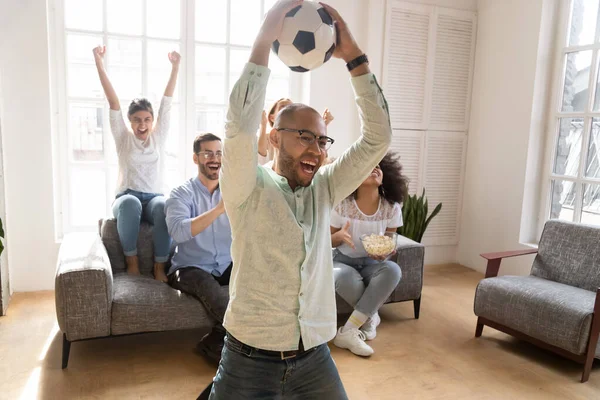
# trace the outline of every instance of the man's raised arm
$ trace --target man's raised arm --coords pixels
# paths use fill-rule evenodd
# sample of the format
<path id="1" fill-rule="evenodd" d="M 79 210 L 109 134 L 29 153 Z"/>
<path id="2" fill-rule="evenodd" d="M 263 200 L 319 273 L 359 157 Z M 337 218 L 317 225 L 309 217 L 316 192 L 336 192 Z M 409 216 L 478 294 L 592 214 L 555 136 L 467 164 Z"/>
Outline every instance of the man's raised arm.
<path id="1" fill-rule="evenodd" d="M 327 171 L 329 176 L 333 205 L 337 204 L 360 186 L 388 151 L 392 134 L 387 103 L 374 75 L 370 71 L 367 62 L 361 62 L 361 58 L 364 54 L 358 46 L 344 21 L 337 11 L 328 5 L 321 3 L 335 20 L 338 31 L 338 42 L 333 56 L 342 59 L 346 63 L 356 62 L 357 66 L 350 70 L 351 79 L 361 122 L 361 137 L 332 164 Z"/>
<path id="2" fill-rule="evenodd" d="M 241 76 L 235 85 L 230 96 L 225 129 L 224 151 L 220 183 L 226 208 L 235 208 L 241 206 L 251 194 L 256 184 L 257 168 L 258 163 L 256 130 L 259 124 L 265 100 L 267 84 L 270 72 L 267 67 L 269 58 L 271 44 L 277 39 L 281 31 L 285 14 L 296 6 L 301 4 L 302 0 L 280 0 L 267 14 L 253 46 L 249 61 L 246 65 Z"/>

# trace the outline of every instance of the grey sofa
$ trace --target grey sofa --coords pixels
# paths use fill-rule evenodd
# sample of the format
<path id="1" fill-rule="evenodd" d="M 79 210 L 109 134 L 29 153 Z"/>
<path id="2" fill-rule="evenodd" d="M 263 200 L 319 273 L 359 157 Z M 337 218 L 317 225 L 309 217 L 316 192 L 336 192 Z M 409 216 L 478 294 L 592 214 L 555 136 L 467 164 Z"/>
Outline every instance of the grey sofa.
<path id="1" fill-rule="evenodd" d="M 62 367 L 67 368 L 71 342 L 112 336 L 161 331 L 212 327 L 214 322 L 197 300 L 153 279 L 151 273 L 153 266 L 152 232 L 150 224 L 142 223 L 138 242 L 138 253 L 142 276 L 127 276 L 125 262 L 114 219 L 100 221 L 99 234 L 87 233 L 76 233 L 65 236 L 59 252 L 55 282 L 55 292 L 57 319 L 63 335 L 63 352 Z M 414 301 L 414 316 L 418 319 L 422 284 L 424 249 L 422 245 L 401 237 L 397 261 L 402 269 L 403 279 L 387 302 Z M 348 304 L 338 298 L 338 308 L 340 313 L 353 311 Z"/>
<path id="2" fill-rule="evenodd" d="M 582 383 L 588 380 L 594 358 L 600 358 L 600 347 L 598 343 L 600 328 L 600 228 L 552 220 L 545 224 L 538 250 L 526 250 L 510 252 L 481 254 L 488 260 L 486 276 L 477 286 L 474 303 L 474 312 L 478 316 L 475 337 L 481 336 L 483 328 L 486 325 L 530 342 L 583 364 Z M 537 253 L 529 276 L 497 276 L 502 258 Z"/>

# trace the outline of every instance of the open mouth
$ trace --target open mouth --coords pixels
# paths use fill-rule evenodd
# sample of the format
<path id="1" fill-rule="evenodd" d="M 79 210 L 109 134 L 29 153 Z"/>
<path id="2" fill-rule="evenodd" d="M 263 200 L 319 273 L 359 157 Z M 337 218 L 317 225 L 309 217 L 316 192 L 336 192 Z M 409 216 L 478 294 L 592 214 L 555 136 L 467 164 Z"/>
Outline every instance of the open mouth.
<path id="1" fill-rule="evenodd" d="M 302 171 L 303 172 L 308 175 L 311 176 L 313 175 L 317 168 L 317 162 L 310 160 L 305 160 L 300 162 L 300 167 Z"/>
<path id="2" fill-rule="evenodd" d="M 221 165 L 219 164 L 207 164 L 207 167 L 209 171 L 214 172 L 218 172 L 220 168 Z"/>
<path id="3" fill-rule="evenodd" d="M 143 129 L 145 130 L 139 129 L 138 130 L 138 135 L 143 136 L 148 133 L 148 129 Z"/>

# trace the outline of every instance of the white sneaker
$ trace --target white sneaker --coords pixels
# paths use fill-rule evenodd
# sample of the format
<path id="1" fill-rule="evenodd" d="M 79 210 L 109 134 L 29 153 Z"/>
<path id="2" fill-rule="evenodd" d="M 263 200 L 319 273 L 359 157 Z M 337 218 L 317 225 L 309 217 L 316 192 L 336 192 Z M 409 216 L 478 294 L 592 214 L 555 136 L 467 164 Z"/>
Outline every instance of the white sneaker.
<path id="1" fill-rule="evenodd" d="M 345 349 L 349 349 L 353 353 L 360 356 L 368 356 L 373 355 L 374 351 L 369 345 L 365 343 L 365 336 L 363 332 L 356 328 L 343 331 L 343 327 L 340 327 L 335 337 L 333 342 L 335 346 Z"/>
<path id="2" fill-rule="evenodd" d="M 366 338 L 367 342 L 368 341 L 372 340 L 377 336 L 376 329 L 379 325 L 381 322 L 380 315 L 379 317 L 378 312 L 376 312 L 360 329 L 364 334 Z"/>

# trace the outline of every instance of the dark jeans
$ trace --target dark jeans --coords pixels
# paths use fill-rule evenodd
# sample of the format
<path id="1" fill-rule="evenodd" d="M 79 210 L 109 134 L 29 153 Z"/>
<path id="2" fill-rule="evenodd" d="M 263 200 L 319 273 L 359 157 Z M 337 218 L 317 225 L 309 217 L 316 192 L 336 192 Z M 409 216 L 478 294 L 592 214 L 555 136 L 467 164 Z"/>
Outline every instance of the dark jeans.
<path id="1" fill-rule="evenodd" d="M 169 276 L 169 284 L 174 288 L 191 295 L 198 299 L 206 309 L 210 316 L 217 320 L 221 327 L 229 299 L 229 287 L 228 289 L 232 266 L 231 264 L 220 277 L 215 276 L 199 268 L 193 267 L 187 267 L 179 269 Z"/>
<path id="2" fill-rule="evenodd" d="M 327 344 L 322 344 L 311 350 L 296 357 L 282 360 L 280 356 L 266 355 L 250 349 L 234 338 L 227 336 L 218 370 L 214 379 L 210 399 L 215 400 L 223 399 L 228 400 L 232 399 L 241 400 L 245 399 L 260 400 L 294 399 L 319 400 L 347 400 L 347 396 L 335 364 L 331 356 Z"/>

